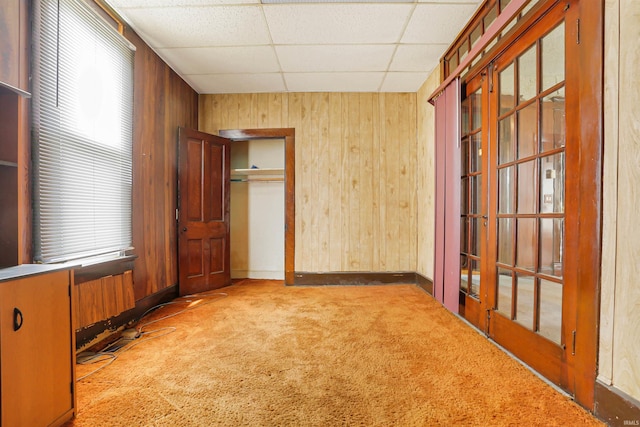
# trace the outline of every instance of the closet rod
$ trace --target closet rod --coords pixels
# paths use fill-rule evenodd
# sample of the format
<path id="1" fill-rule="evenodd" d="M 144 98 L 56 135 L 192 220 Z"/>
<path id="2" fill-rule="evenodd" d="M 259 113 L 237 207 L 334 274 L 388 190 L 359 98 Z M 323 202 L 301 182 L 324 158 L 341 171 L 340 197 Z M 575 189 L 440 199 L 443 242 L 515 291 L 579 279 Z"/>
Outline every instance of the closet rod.
<path id="1" fill-rule="evenodd" d="M 248 182 L 269 182 L 273 183 L 278 182 L 284 182 L 284 178 L 252 178 L 248 179 L 244 178 L 246 179 L 231 179 L 231 182 L 241 182 L 239 183 Z"/>

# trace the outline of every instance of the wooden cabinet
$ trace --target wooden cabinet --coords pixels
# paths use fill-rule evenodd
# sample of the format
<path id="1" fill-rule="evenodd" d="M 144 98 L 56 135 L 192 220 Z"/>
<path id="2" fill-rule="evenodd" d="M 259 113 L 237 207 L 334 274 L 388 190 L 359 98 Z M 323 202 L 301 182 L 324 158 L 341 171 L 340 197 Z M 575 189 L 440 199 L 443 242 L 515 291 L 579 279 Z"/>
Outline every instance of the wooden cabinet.
<path id="1" fill-rule="evenodd" d="M 0 84 L 22 92 L 29 92 L 28 75 L 28 64 L 29 16 L 28 0 L 3 0 L 0 4 Z"/>
<path id="2" fill-rule="evenodd" d="M 1 0 L 0 5 L 0 186 L 0 268 L 17 265 L 21 261 L 27 263 L 28 249 L 30 242 L 30 226 L 29 221 L 30 217 L 28 172 L 29 154 L 28 99 L 29 93 L 29 0 Z"/>
<path id="3" fill-rule="evenodd" d="M 0 192 L 0 268 L 18 265 L 18 156 L 19 120 L 18 122 L 20 96 L 0 86 L 0 183 L 1 187 Z"/>
<path id="4" fill-rule="evenodd" d="M 2 426 L 39 426 L 60 425 L 72 417 L 75 410 L 75 367 L 74 363 L 75 341 L 72 331 L 71 288 L 72 279 L 69 270 L 40 273 L 43 270 L 52 269 L 57 267 L 37 265 L 23 265 L 0 271 L 0 380 L 1 402 L 0 410 Z M 30 274 L 33 270 L 39 273 Z"/>

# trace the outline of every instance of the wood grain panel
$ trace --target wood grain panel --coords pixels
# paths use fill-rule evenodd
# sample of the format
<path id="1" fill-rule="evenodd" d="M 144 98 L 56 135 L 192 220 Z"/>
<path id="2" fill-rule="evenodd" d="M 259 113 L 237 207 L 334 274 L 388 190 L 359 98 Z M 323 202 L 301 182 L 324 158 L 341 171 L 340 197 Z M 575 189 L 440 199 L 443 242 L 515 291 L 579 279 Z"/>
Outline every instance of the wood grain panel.
<path id="1" fill-rule="evenodd" d="M 417 204 L 416 208 L 417 222 L 416 226 L 417 232 L 417 251 L 416 271 L 430 280 L 434 279 L 435 204 L 435 187 L 434 160 L 435 154 L 434 150 L 435 144 L 435 108 L 427 102 L 430 95 L 438 86 L 440 81 L 440 68 L 436 68 L 417 93 L 417 152 L 416 156 L 417 162 Z"/>
<path id="2" fill-rule="evenodd" d="M 78 285 L 78 303 L 79 307 L 78 328 L 84 327 L 105 319 L 104 314 L 104 301 L 102 285 L 102 279 L 95 280 L 89 281 Z"/>
<path id="3" fill-rule="evenodd" d="M 101 283 L 103 298 L 103 312 L 101 315 L 99 320 L 102 320 L 110 318 L 120 313 L 118 303 L 116 288 L 116 280 L 114 276 L 108 276 L 101 279 Z"/>
<path id="4" fill-rule="evenodd" d="M 341 146 L 335 141 L 341 141 L 342 117 L 342 96 L 338 93 L 331 93 L 329 96 L 329 132 L 327 144 L 329 166 L 328 164 L 327 179 L 326 184 L 329 188 L 328 200 L 330 207 L 328 222 L 329 260 L 328 271 L 338 271 L 342 270 L 342 232 L 341 228 L 342 220 L 342 209 L 337 209 L 338 203 L 341 199 L 342 189 L 342 155 Z"/>
<path id="5" fill-rule="evenodd" d="M 134 32 L 126 29 L 124 34 L 137 48 L 135 59 L 133 167 L 133 242 L 137 256 L 134 269 L 135 297 L 138 300 L 177 283 L 177 254 L 175 210 L 177 206 L 177 128 L 181 126 L 195 129 L 197 125 L 198 95 L 150 49 Z"/>
<path id="6" fill-rule="evenodd" d="M 615 253 L 617 242 L 616 230 L 617 226 L 617 205 L 618 141 L 619 137 L 618 130 L 619 116 L 618 112 L 619 74 L 619 36 L 620 32 L 619 11 L 619 0 L 606 0 L 605 5 L 605 53 L 604 112 L 605 134 L 603 178 L 603 236 L 602 249 L 603 253 Z M 598 375 L 600 380 L 611 385 L 613 371 L 613 341 L 615 302 L 616 272 L 616 257 L 603 257 L 602 262 L 600 326 Z"/>
<path id="7" fill-rule="evenodd" d="M 417 119 L 417 94 L 375 93 L 291 93 L 279 94 L 236 95 L 232 94 L 200 95 L 199 130 L 217 135 L 220 129 L 237 129 L 247 125 L 270 128 L 291 127 L 296 129 L 296 218 L 295 270 L 312 272 L 327 271 L 415 271 L 418 258 L 416 232 L 418 228 L 416 178 L 418 164 L 416 135 Z"/>
<path id="8" fill-rule="evenodd" d="M 106 320 L 117 316 L 123 312 L 135 308 L 135 303 L 134 292 L 132 279 L 133 275 L 132 271 L 127 271 L 122 274 L 106 276 L 95 280 L 84 282 L 74 286 L 74 316 L 75 320 L 74 329 L 78 330 L 98 322 Z"/>
<path id="9" fill-rule="evenodd" d="M 640 179 L 640 145 L 640 130 L 637 125 L 640 109 L 637 100 L 637 90 L 628 90 L 640 87 L 640 75 L 636 72 L 640 67 L 640 53 L 637 48 L 637 41 L 640 37 L 640 27 L 637 20 L 640 15 L 640 3 L 633 0 L 620 0 L 620 58 L 619 89 L 619 118 L 617 232 L 617 260 L 616 273 L 613 364 L 613 384 L 632 397 L 640 400 L 640 310 L 640 287 L 636 285 L 640 272 L 640 264 L 637 257 L 640 252 L 640 229 L 637 225 L 637 210 L 640 205 L 640 190 L 638 186 Z"/>

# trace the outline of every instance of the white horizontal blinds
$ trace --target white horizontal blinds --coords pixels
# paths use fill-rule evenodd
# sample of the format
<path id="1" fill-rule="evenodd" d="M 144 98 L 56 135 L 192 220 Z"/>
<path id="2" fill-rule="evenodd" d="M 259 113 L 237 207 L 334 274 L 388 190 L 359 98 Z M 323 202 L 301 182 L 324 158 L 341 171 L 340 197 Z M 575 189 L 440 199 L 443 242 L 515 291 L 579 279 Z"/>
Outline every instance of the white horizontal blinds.
<path id="1" fill-rule="evenodd" d="M 41 0 L 36 2 L 34 26 L 34 85 L 33 89 L 34 169 L 34 244 L 36 261 L 55 262 L 121 251 L 131 247 L 132 125 L 133 99 L 133 53 L 128 43 L 80 0 Z"/>

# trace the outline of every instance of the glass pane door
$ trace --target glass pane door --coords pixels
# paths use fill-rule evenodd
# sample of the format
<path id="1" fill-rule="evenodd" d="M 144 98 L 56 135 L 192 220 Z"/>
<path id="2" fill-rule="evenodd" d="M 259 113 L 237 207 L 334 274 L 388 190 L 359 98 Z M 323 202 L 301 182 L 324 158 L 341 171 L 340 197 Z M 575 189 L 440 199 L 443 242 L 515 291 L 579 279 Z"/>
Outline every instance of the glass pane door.
<path id="1" fill-rule="evenodd" d="M 565 105 L 564 86 L 564 23 L 560 23 L 548 33 L 530 45 L 521 53 L 497 70 L 497 99 L 499 107 L 497 121 L 497 162 L 496 166 L 497 186 L 497 257 L 495 265 L 496 312 L 557 344 L 561 343 L 561 327 L 563 284 L 564 210 Z"/>
<path id="2" fill-rule="evenodd" d="M 558 383 L 567 382 L 563 378 L 565 342 L 566 288 L 564 270 L 565 260 L 565 152 L 567 148 L 565 102 L 565 25 L 561 8 L 556 8 L 494 61 L 487 73 L 491 78 L 493 92 L 488 96 L 490 116 L 488 123 L 490 158 L 485 176 L 489 176 L 488 195 L 490 224 L 487 237 L 490 247 L 484 276 L 487 286 L 486 308 L 489 318 L 487 330 L 490 336 L 544 375 Z"/>
<path id="3" fill-rule="evenodd" d="M 486 192 L 485 188 L 486 164 L 483 152 L 486 142 L 486 80 L 483 76 L 479 76 L 467 84 L 462 103 L 460 152 L 461 156 L 461 166 L 460 189 L 461 193 L 460 220 L 461 233 L 460 252 L 460 313 L 468 320 L 482 330 L 485 326 L 485 316 L 482 315 L 481 300 L 482 265 L 486 250 Z"/>

